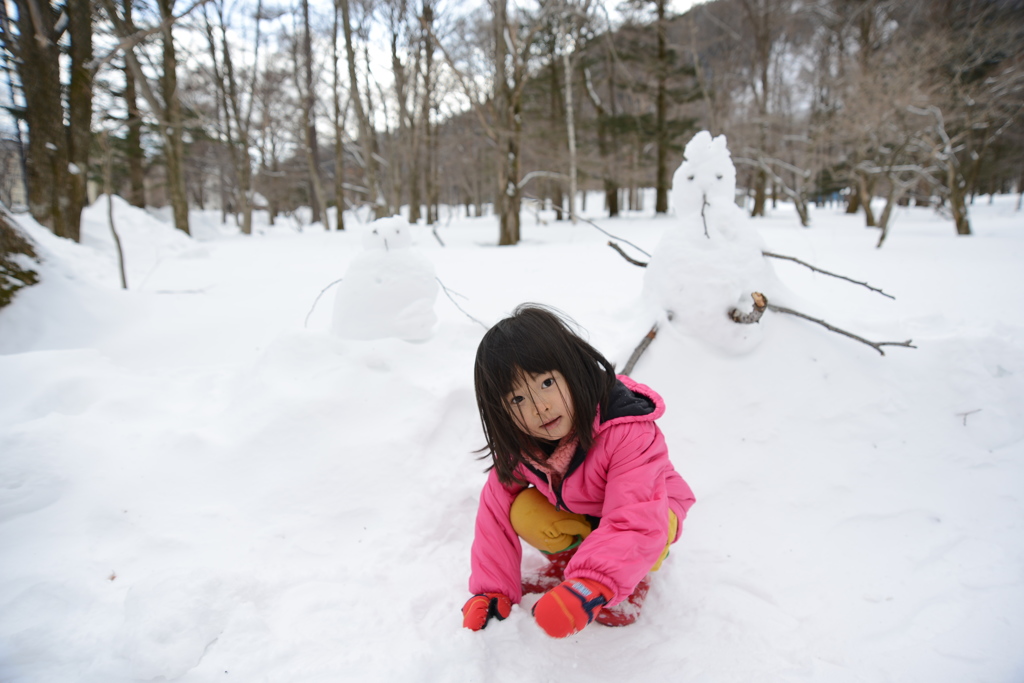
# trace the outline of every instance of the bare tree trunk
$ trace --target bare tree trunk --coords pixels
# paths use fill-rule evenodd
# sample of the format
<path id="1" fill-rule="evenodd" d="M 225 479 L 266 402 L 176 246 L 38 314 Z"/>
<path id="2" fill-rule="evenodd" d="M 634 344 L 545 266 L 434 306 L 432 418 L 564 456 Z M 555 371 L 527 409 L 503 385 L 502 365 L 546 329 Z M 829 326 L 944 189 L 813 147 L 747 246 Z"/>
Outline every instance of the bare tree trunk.
<path id="1" fill-rule="evenodd" d="M 863 207 L 865 214 L 866 227 L 877 227 L 877 222 L 871 204 L 875 182 L 874 180 L 869 181 L 863 173 L 857 174 L 857 188 L 859 196 L 859 204 Z"/>
<path id="2" fill-rule="evenodd" d="M 856 214 L 860 208 L 860 192 L 858 183 L 854 183 L 848 188 L 846 214 Z"/>
<path id="3" fill-rule="evenodd" d="M 499 246 L 516 245 L 520 238 L 520 214 L 521 193 L 518 185 L 520 174 L 521 115 L 518 96 L 510 85 L 507 61 L 509 54 L 508 46 L 510 40 L 506 0 L 491 0 L 494 13 L 493 31 L 494 39 L 495 92 L 494 97 L 496 117 L 498 161 L 498 184 L 494 207 L 499 218 Z M 518 83 L 517 74 L 513 74 L 513 82 Z"/>
<path id="4" fill-rule="evenodd" d="M 93 56 L 92 41 L 92 9 L 90 3 L 72 2 L 66 6 L 69 22 L 71 68 L 70 85 L 68 91 L 68 120 L 70 201 L 67 219 L 68 230 L 75 241 L 80 241 L 80 224 L 81 214 L 88 201 L 87 190 L 87 180 L 91 134 L 93 71 L 88 65 Z"/>
<path id="5" fill-rule="evenodd" d="M 569 211 L 570 219 L 573 224 L 577 223 L 576 202 L 576 196 L 578 191 L 577 170 L 577 161 L 572 79 L 571 55 L 564 22 L 562 22 L 562 58 L 565 75 L 565 99 L 566 121 L 569 155 Z"/>
<path id="6" fill-rule="evenodd" d="M 435 121 L 430 139 L 430 144 L 432 145 L 430 173 L 432 177 L 429 200 L 432 207 L 434 225 L 439 221 L 440 183 L 439 175 L 440 169 L 440 138 L 438 125 Z M 437 235 L 436 230 L 433 234 Z"/>
<path id="7" fill-rule="evenodd" d="M 129 42 L 123 46 L 125 59 L 135 78 L 136 83 L 153 114 L 159 118 L 159 132 L 163 141 L 167 172 L 168 195 L 171 203 L 176 227 L 189 234 L 188 211 L 188 200 L 184 169 L 183 119 L 176 78 L 177 60 L 173 41 L 172 28 L 176 18 L 172 13 L 174 0 L 157 0 L 161 21 L 160 31 L 162 35 L 162 73 L 159 80 L 161 98 L 157 97 L 145 75 L 134 53 L 134 45 Z M 123 39 L 130 38 L 134 32 L 119 13 L 113 0 L 96 0 L 103 7 L 114 26 L 116 34 Z"/>
<path id="8" fill-rule="evenodd" d="M 760 120 L 758 123 L 760 132 L 759 155 L 769 155 L 768 117 L 770 102 L 771 83 L 769 75 L 773 42 L 773 25 L 774 13 L 780 4 L 775 0 L 740 0 L 753 32 L 753 42 L 754 62 L 751 70 L 758 75 L 753 85 L 754 95 Z M 754 204 L 751 212 L 751 216 L 764 216 L 766 208 L 768 175 L 762 170 L 757 171 L 754 181 Z"/>
<path id="9" fill-rule="evenodd" d="M 336 209 L 336 229 L 340 231 L 345 229 L 343 213 L 345 208 L 344 181 L 345 170 L 344 157 L 343 133 L 347 117 L 347 104 L 343 116 L 341 104 L 341 89 L 340 56 L 338 52 L 339 17 L 339 7 L 335 3 L 332 38 L 333 82 L 334 123 L 335 141 L 335 180 L 334 189 Z"/>
<path id="10" fill-rule="evenodd" d="M 239 200 L 241 204 L 242 218 L 241 232 L 249 236 L 252 232 L 253 197 L 252 192 L 252 170 L 249 149 L 248 117 L 243 115 L 239 101 L 238 88 L 233 66 L 226 28 L 222 20 L 221 24 L 222 40 L 228 89 L 228 102 L 230 106 L 230 114 L 235 120 L 238 139 L 232 147 L 235 151 L 233 158 L 238 179 Z"/>
<path id="11" fill-rule="evenodd" d="M 949 187 L 949 195 L 950 207 L 958 235 L 972 235 L 965 198 L 965 190 L 962 176 L 958 171 L 956 159 L 952 156 L 946 161 L 947 171 L 947 183 Z"/>
<path id="12" fill-rule="evenodd" d="M 138 105 L 135 77 L 132 71 L 126 63 L 123 70 L 125 79 L 125 87 L 124 96 L 127 112 L 126 156 L 129 168 L 129 194 L 127 198 L 130 204 L 143 209 L 146 205 L 145 186 L 144 153 L 141 143 L 142 115 Z M 133 0 L 123 0 L 125 21 L 128 26 L 134 31 L 134 25 L 132 19 Z"/>
<path id="13" fill-rule="evenodd" d="M 422 199 L 421 192 L 421 156 L 420 147 L 418 139 L 418 131 L 414 128 L 412 132 L 412 157 L 410 167 L 410 182 L 408 183 L 410 199 L 409 222 L 415 224 L 420 220 Z"/>
<path id="14" fill-rule="evenodd" d="M 898 184 L 894 181 L 890 181 L 888 194 L 886 198 L 886 204 L 878 221 L 881 232 L 876 248 L 881 248 L 888 235 L 893 209 L 902 194 L 899 190 Z"/>
<path id="15" fill-rule="evenodd" d="M 67 193 L 68 144 L 63 122 L 64 109 L 61 100 L 61 86 L 59 64 L 60 55 L 54 28 L 56 17 L 47 2 L 44 12 L 34 12 L 29 5 L 33 0 L 16 0 L 18 35 L 17 41 L 6 26 L 3 34 L 4 46 L 15 55 L 26 105 L 24 113 L 29 135 L 26 163 L 29 210 L 34 219 L 60 236 L 75 239 L 68 223 L 70 200 Z M 3 16 L 6 21 L 6 3 Z"/>
<path id="16" fill-rule="evenodd" d="M 411 155 L 409 169 L 409 178 L 407 184 L 409 188 L 409 223 L 418 223 L 421 218 L 423 182 L 421 170 L 422 156 L 421 152 L 420 129 L 422 123 L 415 114 L 415 99 L 409 111 L 408 122 Z M 420 47 L 416 50 L 413 71 L 415 79 L 420 79 L 421 73 L 422 43 L 426 40 L 420 32 Z"/>
<path id="17" fill-rule="evenodd" d="M 302 115 L 305 132 L 305 151 L 312 193 L 311 202 L 312 215 L 311 222 L 316 223 L 324 220 L 325 200 L 324 191 L 319 169 L 319 150 L 315 120 L 315 94 L 313 84 L 312 42 L 311 29 L 309 17 L 309 0 L 302 0 L 303 24 L 304 31 L 302 52 L 304 61 L 303 80 L 304 85 Z"/>
<path id="18" fill-rule="evenodd" d="M 381 218 L 385 212 L 381 204 L 383 197 L 379 187 L 376 155 L 377 149 L 375 134 L 362 100 L 356 67 L 355 47 L 353 41 L 349 0 L 336 0 L 341 10 L 343 32 L 345 40 L 349 77 L 349 99 L 354 106 L 360 137 L 359 143 L 362 151 L 362 159 L 370 201 L 374 207 L 375 218 Z"/>
<path id="19" fill-rule="evenodd" d="M 666 0 L 657 0 L 657 93 L 656 97 L 657 139 L 657 181 L 655 214 L 665 214 L 668 210 L 668 190 L 670 181 L 667 164 L 668 143 L 667 118 L 666 83 L 668 68 L 668 56 L 666 44 L 666 23 L 665 18 Z"/>
<path id="20" fill-rule="evenodd" d="M 597 118 L 598 150 L 601 157 L 602 173 L 602 180 L 605 197 L 605 207 L 610 217 L 618 216 L 620 212 L 619 193 L 619 186 L 616 180 L 614 157 L 617 151 L 617 140 L 614 132 L 609 132 L 609 112 L 604 105 L 591 80 L 589 70 L 584 69 L 584 79 L 588 94 L 596 110 Z M 607 62 L 608 75 L 609 105 L 612 110 L 610 115 L 614 117 L 615 99 L 615 67 L 611 50 L 609 50 Z"/>
<path id="21" fill-rule="evenodd" d="M 424 63 L 423 67 L 424 81 L 424 88 L 421 117 L 421 125 L 424 132 L 424 144 L 426 152 L 426 187 L 427 209 L 426 221 L 429 226 L 437 221 L 436 209 L 437 189 L 436 179 L 434 174 L 436 162 L 434 140 L 437 134 L 436 127 L 431 126 L 431 113 L 433 98 L 433 55 L 435 48 L 432 38 L 433 10 L 429 0 L 423 0 L 423 8 L 422 19 L 424 30 Z"/>
<path id="22" fill-rule="evenodd" d="M 1022 170 L 1021 176 L 1018 180 L 1018 199 L 1016 204 L 1015 211 L 1021 211 L 1022 207 L 1022 204 L 1024 204 L 1024 170 Z"/>
<path id="23" fill-rule="evenodd" d="M 187 194 L 184 166 L 183 117 L 176 76 L 177 58 L 173 40 L 171 19 L 174 0 L 158 0 L 161 20 L 167 23 L 162 33 L 162 66 L 163 72 L 161 77 L 162 95 L 165 106 L 166 129 L 164 150 L 167 167 L 168 192 L 176 227 L 190 235 Z"/>

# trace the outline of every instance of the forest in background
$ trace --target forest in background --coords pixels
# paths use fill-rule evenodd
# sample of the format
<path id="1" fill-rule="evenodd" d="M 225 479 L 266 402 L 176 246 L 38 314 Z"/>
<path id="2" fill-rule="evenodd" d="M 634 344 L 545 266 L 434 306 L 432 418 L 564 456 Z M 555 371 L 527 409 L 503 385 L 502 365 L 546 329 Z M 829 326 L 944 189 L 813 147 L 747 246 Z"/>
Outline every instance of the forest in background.
<path id="1" fill-rule="evenodd" d="M 307 207 L 309 220 L 344 230 L 344 212 L 326 209 L 369 206 L 378 218 L 408 207 L 409 221 L 437 222 L 439 205 L 464 205 L 468 215 L 496 214 L 501 245 L 516 244 L 524 201 L 541 201 L 574 220 L 585 189 L 603 190 L 607 215 L 643 208 L 641 188 L 655 187 L 655 212 L 667 213 L 671 177 L 687 140 L 699 129 L 726 135 L 738 170 L 739 202 L 756 217 L 777 200 L 792 201 L 803 224 L 809 224 L 808 203 L 843 202 L 885 237 L 893 206 L 909 202 L 932 204 L 948 214 L 957 234 L 971 234 L 969 207 L 976 195 L 1021 191 L 1024 179 L 1024 0 L 712 0 L 676 16 L 663 0 L 603 3 L 598 0 L 490 0 L 480 5 L 424 0 L 2 0 L 0 17 L 7 114 L 0 167 L 0 201 L 25 210 L 60 236 L 78 240 L 82 207 L 98 192 L 118 193 L 137 206 L 169 206 L 177 228 L 189 233 L 189 208 L 217 208 L 249 234 L 254 209 L 268 210 L 271 218 Z"/>

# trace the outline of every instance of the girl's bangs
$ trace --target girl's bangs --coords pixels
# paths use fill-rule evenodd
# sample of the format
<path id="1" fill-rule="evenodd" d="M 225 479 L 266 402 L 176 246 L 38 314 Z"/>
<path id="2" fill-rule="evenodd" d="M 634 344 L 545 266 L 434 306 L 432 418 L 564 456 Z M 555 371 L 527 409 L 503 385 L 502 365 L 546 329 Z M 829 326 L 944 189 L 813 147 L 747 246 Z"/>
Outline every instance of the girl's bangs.
<path id="1" fill-rule="evenodd" d="M 511 392 L 515 384 L 531 375 L 556 370 L 566 375 L 566 360 L 563 353 L 559 353 L 558 340 L 553 340 L 545 336 L 525 335 L 521 339 L 506 339 L 507 344 L 501 344 L 499 348 L 493 348 L 481 360 L 486 374 L 490 376 L 492 386 L 503 395 Z"/>

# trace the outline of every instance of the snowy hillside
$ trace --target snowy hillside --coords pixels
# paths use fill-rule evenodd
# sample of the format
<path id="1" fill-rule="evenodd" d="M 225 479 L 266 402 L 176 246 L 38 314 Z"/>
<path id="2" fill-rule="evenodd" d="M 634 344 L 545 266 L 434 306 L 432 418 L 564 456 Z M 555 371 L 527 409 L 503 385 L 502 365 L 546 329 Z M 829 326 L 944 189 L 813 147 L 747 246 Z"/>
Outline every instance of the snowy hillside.
<path id="1" fill-rule="evenodd" d="M 980 198 L 971 211 L 976 236 L 958 239 L 950 222 L 926 209 L 900 209 L 885 247 L 876 251 L 877 233 L 837 208 L 818 209 L 804 230 L 786 205 L 746 226 L 770 249 L 883 288 L 894 300 L 786 262 L 771 263 L 789 306 L 875 341 L 913 341 L 918 349 L 886 348 L 886 355 L 798 318 L 766 312 L 752 348 L 722 349 L 684 325 L 665 326 L 632 374 L 664 395 L 669 410 L 661 421 L 676 466 L 698 495 L 681 540 L 654 581 L 641 621 L 620 630 L 594 626 L 562 642 L 547 638 L 529 616 L 533 595 L 506 620 L 475 634 L 461 628 L 475 509 L 485 465 L 472 452 L 483 445 L 472 390 L 472 355 L 484 330 L 441 292 L 434 305 L 438 325 L 426 341 L 342 339 L 331 333 L 336 286 L 316 297 L 360 256 L 369 227 L 350 218 L 344 234 L 263 221 L 249 238 L 204 213 L 194 215 L 195 239 L 119 201 L 115 217 L 126 249 L 129 291 L 121 291 L 103 200 L 86 210 L 81 246 L 28 226 L 39 247 L 44 283 L 21 292 L 0 322 L 0 682 L 117 683 L 159 680 L 244 683 L 616 681 L 891 683 L 1016 683 L 1024 679 L 1024 273 L 1024 214 L 1014 211 L 1015 197 Z M 540 223 L 524 213 L 522 245 L 497 249 L 494 219 L 455 219 L 439 228 L 443 249 L 424 226 L 411 227 L 412 242 L 465 312 L 490 325 L 524 300 L 550 304 L 572 315 L 619 368 L 660 314 L 643 296 L 645 272 L 606 247 L 607 237 L 586 224 Z M 598 223 L 651 253 L 677 219 L 636 215 Z"/>

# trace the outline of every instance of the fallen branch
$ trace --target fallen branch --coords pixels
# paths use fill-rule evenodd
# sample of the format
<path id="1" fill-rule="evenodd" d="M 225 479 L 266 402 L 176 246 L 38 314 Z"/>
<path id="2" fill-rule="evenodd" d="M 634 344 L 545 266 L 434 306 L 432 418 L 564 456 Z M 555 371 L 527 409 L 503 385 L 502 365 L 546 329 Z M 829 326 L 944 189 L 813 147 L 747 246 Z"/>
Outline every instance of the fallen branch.
<path id="1" fill-rule="evenodd" d="M 762 254 L 766 257 L 791 261 L 807 267 L 813 271 L 827 275 L 850 282 L 854 284 L 860 285 L 891 299 L 895 300 L 895 297 L 887 293 L 882 290 L 869 285 L 868 283 L 854 280 L 848 277 L 827 271 L 794 257 L 763 251 Z"/>
<path id="2" fill-rule="evenodd" d="M 762 255 L 767 258 L 772 258 L 791 261 L 804 266 L 815 272 L 820 273 L 862 286 L 886 297 L 895 300 L 895 297 L 865 282 L 855 280 L 846 276 L 834 273 L 817 267 L 798 258 L 766 251 L 762 251 Z M 632 264 L 637 266 L 646 268 L 649 264 L 629 257 L 616 243 L 609 241 L 608 245 L 618 252 L 623 258 Z"/>
<path id="3" fill-rule="evenodd" d="M 582 221 L 590 225 L 604 234 L 608 237 L 627 244 L 649 258 L 651 257 L 651 254 L 629 241 L 610 233 L 602 228 L 593 221 L 583 217 L 578 217 L 578 220 Z"/>
<path id="4" fill-rule="evenodd" d="M 487 325 L 466 312 L 455 300 L 452 296 L 450 291 L 439 278 L 435 276 L 435 278 L 448 298 L 456 307 L 461 312 L 474 322 L 478 324 L 486 330 L 489 329 Z"/>
<path id="5" fill-rule="evenodd" d="M 632 371 L 639 359 L 653 341 L 657 335 L 659 325 L 655 323 L 650 330 L 636 347 L 622 370 L 622 374 L 627 375 L 631 375 Z"/>
<path id="6" fill-rule="evenodd" d="M 619 245 L 613 241 L 609 241 L 607 244 L 622 256 L 625 260 L 634 265 L 645 268 L 649 265 L 645 262 L 639 261 L 627 255 Z"/>
<path id="7" fill-rule="evenodd" d="M 304 328 L 308 326 L 308 321 L 320 299 L 326 291 L 343 280 L 343 278 L 340 278 L 332 282 L 322 289 L 315 299 L 311 307 L 304 320 Z"/>
<path id="8" fill-rule="evenodd" d="M 779 313 L 783 313 L 793 315 L 818 324 L 829 330 L 853 339 L 872 347 L 884 356 L 885 354 L 881 347 L 886 346 L 897 346 L 911 348 L 918 348 L 912 345 L 912 340 L 908 340 L 903 342 L 874 342 L 834 326 L 822 320 L 817 319 L 797 311 L 783 307 L 771 304 L 767 304 L 768 310 Z"/>
<path id="9" fill-rule="evenodd" d="M 104 191 L 107 197 L 107 213 L 108 221 L 115 245 L 122 289 L 128 289 L 122 244 L 115 226 L 113 205 L 112 174 L 112 154 L 107 131 L 103 131 L 100 137 L 101 147 L 104 154 L 104 165 L 103 169 L 104 179 Z"/>
<path id="10" fill-rule="evenodd" d="M 623 375 L 629 375 L 633 373 L 633 368 L 635 368 L 640 357 L 657 335 L 657 323 L 655 323 L 633 351 L 623 370 Z M 671 310 L 667 313 L 670 320 L 674 317 Z"/>

